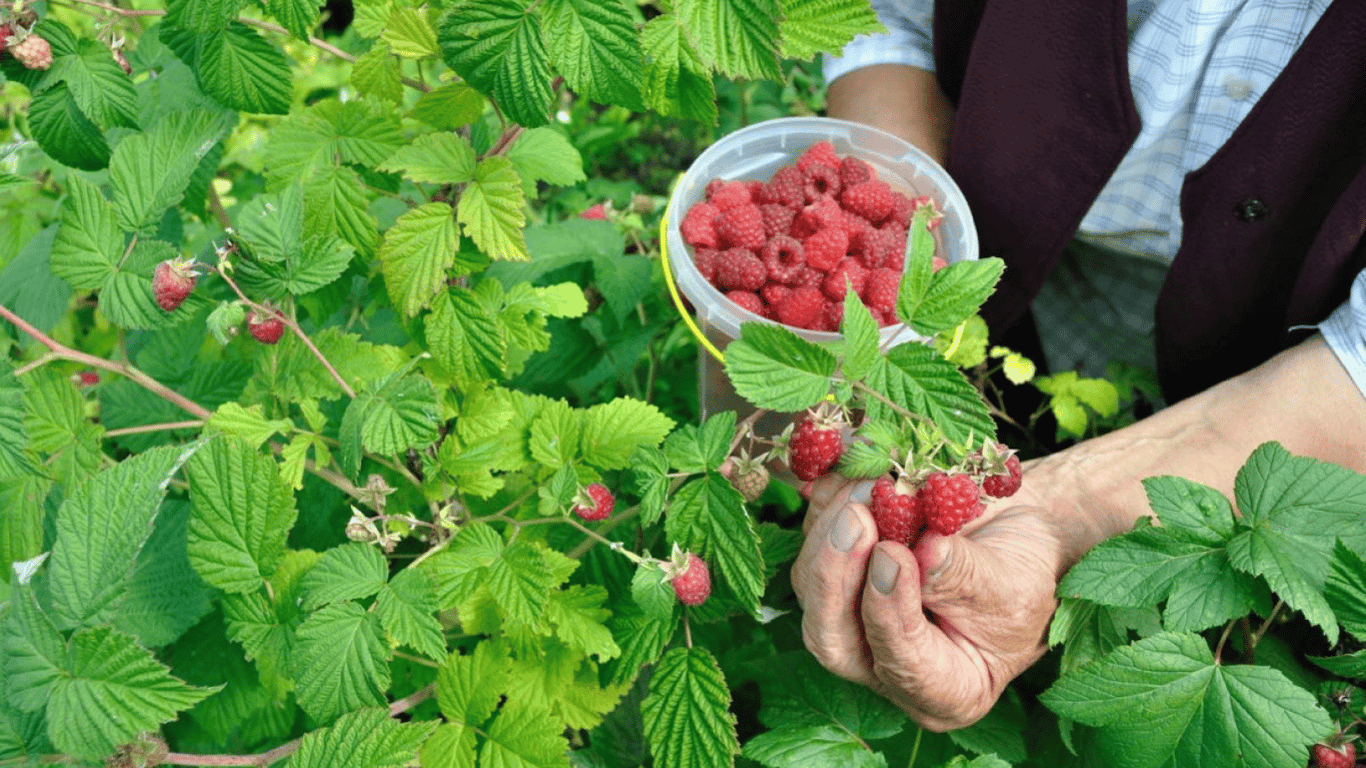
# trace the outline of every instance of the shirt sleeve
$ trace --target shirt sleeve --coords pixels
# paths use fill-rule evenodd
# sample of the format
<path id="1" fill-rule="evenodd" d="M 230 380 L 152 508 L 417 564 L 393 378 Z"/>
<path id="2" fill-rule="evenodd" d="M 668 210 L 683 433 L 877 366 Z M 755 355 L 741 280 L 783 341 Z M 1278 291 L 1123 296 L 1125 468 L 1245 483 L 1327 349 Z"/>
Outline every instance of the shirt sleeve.
<path id="1" fill-rule="evenodd" d="M 1353 380 L 1360 392 L 1366 397 L 1366 270 L 1362 270 L 1354 280 L 1348 300 L 1340 306 L 1318 327 L 1324 338 Z"/>
<path id="2" fill-rule="evenodd" d="M 827 55 L 823 56 L 823 73 L 827 84 L 852 70 L 876 64 L 904 64 L 934 72 L 932 25 L 934 0 L 871 0 L 871 6 L 888 32 L 857 36 L 845 46 L 838 56 Z"/>

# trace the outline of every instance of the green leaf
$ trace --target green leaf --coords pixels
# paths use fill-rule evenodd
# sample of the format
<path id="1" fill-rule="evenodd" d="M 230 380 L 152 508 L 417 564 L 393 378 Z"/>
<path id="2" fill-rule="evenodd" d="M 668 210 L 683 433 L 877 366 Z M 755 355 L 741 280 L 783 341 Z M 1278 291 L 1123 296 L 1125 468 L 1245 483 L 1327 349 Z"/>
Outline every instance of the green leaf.
<path id="1" fill-rule="evenodd" d="M 378 221 L 367 209 L 371 201 L 357 172 L 349 167 L 323 168 L 304 183 L 305 221 L 305 234 L 331 241 L 331 234 L 336 233 L 366 258 L 373 256 L 379 245 Z"/>
<path id="2" fill-rule="evenodd" d="M 259 404 L 248 407 L 244 407 L 236 402 L 228 402 L 219 407 L 209 419 L 207 425 L 214 430 L 242 438 L 254 448 L 258 448 L 276 434 L 286 435 L 293 431 L 294 425 L 292 421 L 285 419 L 266 419 L 263 414 L 264 406 Z"/>
<path id="3" fill-rule="evenodd" d="M 144 452 L 96 475 L 67 498 L 56 517 L 56 540 L 48 563 L 54 615 L 65 630 L 110 622 L 123 599 L 136 557 L 152 533 L 152 526 L 171 476 L 178 471 L 190 451 L 169 447 Z"/>
<path id="4" fill-rule="evenodd" d="M 391 717 L 385 708 L 372 708 L 342 714 L 330 727 L 318 729 L 304 735 L 296 752 L 289 757 L 286 768 L 332 768 L 343 765 L 353 768 L 403 768 L 414 764 L 419 750 L 438 726 L 434 721 L 401 722 Z"/>
<path id="5" fill-rule="evenodd" d="M 377 168 L 382 171 L 402 173 L 405 178 L 417 183 L 462 184 L 475 178 L 476 155 L 468 139 L 453 132 L 439 132 L 419 136 L 410 144 L 399 149 Z M 445 215 L 449 219 L 449 205 L 441 205 L 445 210 Z"/>
<path id="6" fill-rule="evenodd" d="M 638 566 L 631 583 L 631 595 L 636 604 L 651 618 L 666 621 L 672 618 L 677 605 L 677 598 L 667 580 L 667 575 L 657 563 L 645 561 Z"/>
<path id="7" fill-rule="evenodd" d="M 621 652 L 604 622 L 611 616 L 611 611 L 602 606 L 610 599 L 607 590 L 599 585 L 575 585 L 561 590 L 553 591 L 548 606 L 548 616 L 557 636 L 566 646 L 587 656 L 592 656 L 601 662 L 617 657 Z"/>
<path id="8" fill-rule="evenodd" d="M 465 232 L 484 254 L 494 260 L 527 261 L 529 257 L 522 229 L 525 223 L 523 208 L 525 201 L 521 186 L 521 180 L 511 160 L 505 157 L 490 157 L 479 162 L 475 170 L 475 177 L 464 189 L 457 208 L 457 217 Z"/>
<path id="9" fill-rule="evenodd" d="M 425 330 L 430 353 L 460 379 L 476 381 L 502 377 L 508 347 L 495 320 L 478 300 L 466 289 L 454 288 L 438 295 L 432 303 L 432 314 L 427 318 Z"/>
<path id="10" fill-rule="evenodd" d="M 664 445 L 664 452 L 670 466 L 678 472 L 697 473 L 717 470 L 730 453 L 730 445 L 735 436 L 737 415 L 734 411 L 724 411 L 710 417 L 700 425 L 688 424 L 681 426 L 668 436 Z"/>
<path id="11" fill-rule="evenodd" d="M 569 764 L 567 756 L 569 746 L 561 734 L 562 728 L 556 719 L 546 717 L 544 711 L 511 700 L 488 728 L 487 737 L 480 751 L 480 765 L 492 768 L 567 768 Z"/>
<path id="12" fill-rule="evenodd" d="M 787 652 L 771 659 L 771 665 L 760 674 L 759 682 L 763 693 L 763 705 L 759 714 L 761 720 L 775 732 L 806 728 L 813 729 L 832 727 L 860 742 L 890 738 L 901 732 L 908 722 L 906 715 L 892 703 L 863 686 L 840 679 L 818 665 L 808 652 Z M 826 744 L 833 754 L 845 753 L 833 744 Z M 867 759 L 854 755 L 851 759 Z"/>
<path id="13" fill-rule="evenodd" d="M 289 31 L 293 38 L 306 42 L 320 22 L 319 4 L 313 0 L 267 0 L 266 5 L 267 12 Z"/>
<path id="14" fill-rule="evenodd" d="M 431 738 L 423 745 L 420 758 L 422 768 L 467 768 L 476 764 L 476 735 L 474 730 L 459 724 L 447 722 L 439 725 Z"/>
<path id="15" fill-rule="evenodd" d="M 633 453 L 631 463 L 637 490 L 641 497 L 640 505 L 641 523 L 644 527 L 653 525 L 662 513 L 666 502 L 670 484 L 670 480 L 667 476 L 669 464 L 663 452 L 657 449 L 641 447 Z"/>
<path id="16" fill-rule="evenodd" d="M 391 11 L 384 30 L 380 37 L 399 55 L 406 58 L 419 59 L 436 55 L 440 51 L 435 35 L 426 17 L 420 10 L 396 5 Z"/>
<path id="17" fill-rule="evenodd" d="M 713 471 L 685 483 L 672 498 L 669 515 L 665 519 L 665 531 L 669 540 L 686 549 L 697 553 L 712 566 L 713 579 L 718 569 L 747 611 L 757 612 L 764 587 L 764 564 L 754 523 L 746 511 L 743 498 L 724 477 Z"/>
<path id="18" fill-rule="evenodd" d="M 673 115 L 691 118 L 707 125 L 717 122 L 717 108 L 711 71 L 694 50 L 687 31 L 681 24 L 676 13 L 664 13 L 648 21 L 642 34 L 642 45 L 646 58 L 644 78 L 644 97 L 650 107 L 663 116 Z"/>
<path id="19" fill-rule="evenodd" d="M 559 186 L 569 186 L 585 180 L 581 154 L 560 130 L 546 127 L 525 130 L 509 148 L 505 156 L 511 161 L 519 177 L 525 182 L 532 183 L 540 181 Z M 566 5 L 577 0 L 557 0 Z"/>
<path id="20" fill-rule="evenodd" d="M 1128 643 L 1130 638 L 1130 630 L 1138 630 L 1141 636 L 1151 635 L 1161 630 L 1160 616 L 1156 608 L 1132 609 L 1114 608 L 1075 598 L 1063 598 L 1050 624 L 1048 642 L 1050 646 L 1063 645 L 1060 667 L 1062 675 L 1093 661 Z"/>
<path id="21" fill-rule="evenodd" d="M 504 548 L 503 540 L 496 531 L 484 522 L 463 526 L 456 534 L 445 550 L 438 552 L 423 563 L 422 567 L 427 570 L 438 590 L 438 603 L 442 609 L 449 609 L 467 600 L 487 577 L 489 566 L 500 557 Z"/>
<path id="22" fill-rule="evenodd" d="M 6 511 L 0 515 L 0 562 L 7 563 L 22 562 L 38 555 L 44 547 L 43 525 L 46 511 L 44 503 L 53 485 L 52 480 L 35 473 L 22 473 L 0 481 L 0 508 Z M 7 574 L 0 581 L 9 580 Z"/>
<path id="23" fill-rule="evenodd" d="M 878 19 L 869 4 L 850 0 L 781 0 L 782 12 L 782 38 L 781 53 L 784 58 L 810 60 L 822 53 L 838 53 L 855 35 L 885 32 L 885 27 Z"/>
<path id="24" fill-rule="evenodd" d="M 28 108 L 28 121 L 34 140 L 53 159 L 69 167 L 90 171 L 101 170 L 109 164 L 110 149 L 101 130 L 80 107 L 67 83 L 59 82 L 33 96 Z"/>
<path id="25" fill-rule="evenodd" d="M 377 593 L 386 585 L 388 578 L 388 563 L 382 553 L 372 545 L 354 542 L 350 542 L 325 551 L 314 566 L 304 575 L 300 585 L 303 592 L 302 608 L 311 611 L 328 604 L 369 597 Z"/>
<path id="26" fill-rule="evenodd" d="M 253 29 L 240 22 L 233 22 L 225 30 L 198 34 L 197 39 L 197 64 L 194 68 L 204 92 L 228 108 L 248 113 L 287 114 L 291 103 L 293 79 L 288 59 L 280 48 Z"/>
<path id="27" fill-rule="evenodd" d="M 441 624 L 434 614 L 439 608 L 435 587 L 428 572 L 407 567 L 394 576 L 390 583 L 380 590 L 374 606 L 385 630 L 396 643 L 407 645 L 430 659 L 440 659 L 446 654 L 446 644 Z"/>
<path id="28" fill-rule="evenodd" d="M 922 344 L 910 343 L 893 347 L 884 358 L 879 359 L 865 380 L 866 384 L 909 411 L 929 417 L 950 440 L 964 442 L 971 436 L 975 443 L 995 435 L 995 425 L 980 395 L 956 367 Z M 899 418 L 895 411 L 877 399 L 868 399 L 866 412 L 871 419 L 895 421 Z"/>
<path id="29" fill-rule="evenodd" d="M 650 680 L 650 691 L 642 703 L 646 737 L 659 768 L 717 768 L 734 764 L 734 756 L 741 751 L 735 732 L 736 717 L 729 712 L 731 697 L 724 677 L 714 658 L 705 647 L 673 648 L 661 658 Z"/>
<path id="30" fill-rule="evenodd" d="M 815 725 L 817 726 L 786 727 L 759 734 L 744 745 L 743 756 L 770 768 L 886 768 L 887 762 L 883 755 L 874 751 L 856 736 L 834 725 Z"/>
<path id="31" fill-rule="evenodd" d="M 52 247 L 51 268 L 54 275 L 65 280 L 77 291 L 87 291 L 100 287 L 109 276 L 116 272 L 125 247 L 123 234 L 113 207 L 103 196 L 98 188 L 74 175 L 66 184 L 67 196 L 62 206 L 61 226 Z"/>
<path id="32" fill-rule="evenodd" d="M 1028 758 L 1025 736 L 1027 726 L 1025 713 L 1018 694 L 1009 688 L 1004 696 L 999 698 L 987 715 L 971 725 L 949 732 L 950 738 L 958 746 L 981 755 L 998 755 L 1009 761 L 1008 765 L 1022 763 Z"/>
<path id="33" fill-rule="evenodd" d="M 189 564 L 186 540 L 190 514 L 190 504 L 177 500 L 164 502 L 156 519 L 153 533 L 139 554 L 134 572 L 127 583 L 127 593 L 115 620 L 116 628 L 136 637 L 144 647 L 153 648 L 169 645 L 212 610 L 215 593 L 198 575 Z"/>
<path id="34" fill-rule="evenodd" d="M 65 641 L 50 617 L 41 609 L 31 588 L 24 585 L 16 587 L 0 625 L 0 650 L 4 650 L 6 689 L 6 698 L 10 704 L 27 713 L 42 710 L 49 698 L 53 687 L 65 674 L 66 658 L 66 646 Z"/>
<path id="35" fill-rule="evenodd" d="M 757 407 L 786 412 L 796 412 L 814 405 L 824 399 L 830 388 L 830 378 L 837 367 L 837 360 L 830 352 L 780 326 L 756 323 L 744 323 L 741 327 L 741 338 L 731 343 L 725 351 L 725 368 L 738 394 Z"/>
<path id="36" fill-rule="evenodd" d="M 206 582 L 227 592 L 240 593 L 255 591 L 274 570 L 285 550 L 286 538 L 296 518 L 293 496 L 281 479 L 276 463 L 238 439 L 220 438 L 212 441 L 194 455 L 187 467 L 193 510 L 189 533 L 189 558 L 195 569 Z"/>
<path id="37" fill-rule="evenodd" d="M 449 205 L 441 203 L 428 203 L 404 213 L 386 233 L 380 251 L 381 267 L 391 299 L 404 314 L 411 317 L 428 305 L 444 283 L 447 271 L 453 264 L 460 236 Z"/>
<path id="38" fill-rule="evenodd" d="M 550 55 L 572 90 L 598 103 L 622 106 L 632 111 L 642 111 L 645 107 L 641 97 L 643 60 L 637 29 L 638 13 L 633 5 L 623 0 L 596 2 L 589 0 L 550 0 L 541 8 L 546 44 Z"/>
<path id="39" fill-rule="evenodd" d="M 1004 269 L 1004 262 L 998 258 L 990 258 L 955 262 L 933 273 L 933 278 L 922 300 L 917 305 L 903 293 L 898 299 L 898 313 L 918 333 L 932 335 L 955 327 L 977 312 L 994 290 Z"/>
<path id="40" fill-rule="evenodd" d="M 681 613 L 679 604 L 675 601 L 671 612 L 667 618 L 648 615 L 633 602 L 617 603 L 614 607 L 614 613 L 608 624 L 622 652 L 611 668 L 611 684 L 620 684 L 634 680 L 644 667 L 655 662 L 670 642 L 678 626 Z"/>
<path id="41" fill-rule="evenodd" d="M 841 326 L 841 333 L 844 339 L 844 347 L 841 368 L 845 378 L 852 381 L 862 379 L 870 373 L 880 354 L 880 336 L 877 323 L 872 317 L 870 312 L 853 290 L 846 292 L 844 304 L 845 309 Z"/>
<path id="42" fill-rule="evenodd" d="M 731 77 L 764 80 L 781 80 L 778 59 L 780 9 L 776 0 L 684 0 L 676 4 L 676 11 L 690 33 L 701 59 Z"/>
<path id="43" fill-rule="evenodd" d="M 1325 597 L 1340 624 L 1349 632 L 1359 638 L 1366 638 L 1366 560 L 1340 542 L 1334 548 L 1325 587 Z"/>
<path id="44" fill-rule="evenodd" d="M 138 128 L 138 115 L 137 94 L 130 78 L 124 74 L 105 44 L 96 39 L 80 38 L 74 41 L 74 48 L 64 51 L 57 50 L 62 46 L 54 46 L 54 61 L 48 72 L 49 81 L 61 81 L 69 88 L 72 97 L 83 113 L 102 129 L 107 130 L 115 127 Z M 50 32 L 53 24 L 50 16 L 37 27 L 41 35 L 45 26 Z"/>
<path id="45" fill-rule="evenodd" d="M 406 376 L 399 373 L 390 376 L 378 383 L 374 391 L 361 394 L 347 408 L 348 416 L 354 408 L 358 415 L 361 442 L 365 450 L 382 455 L 399 455 L 411 448 L 427 446 L 437 437 L 438 406 L 436 393 L 430 380 L 418 375 Z"/>
<path id="46" fill-rule="evenodd" d="M 167 25 L 197 32 L 209 32 L 220 31 L 235 19 L 242 4 L 240 0 L 170 0 L 166 5 L 167 14 L 164 21 Z"/>
<path id="47" fill-rule="evenodd" d="M 554 587 L 553 579 L 539 550 L 535 547 L 523 541 L 509 544 L 489 566 L 487 585 L 495 601 L 506 617 L 522 624 L 534 625 L 539 624 L 549 598 L 549 592 Z"/>
<path id="48" fill-rule="evenodd" d="M 1115 744 L 1133 768 L 1166 765 L 1210 767 L 1244 765 L 1254 768 L 1301 768 L 1308 760 L 1308 745 L 1333 731 L 1333 723 L 1311 694 L 1289 682 L 1279 671 L 1260 666 L 1216 664 L 1205 641 L 1197 635 L 1164 633 L 1135 642 L 1061 678 L 1039 697 L 1055 713 L 1102 730 L 1101 739 Z"/>
<path id="49" fill-rule="evenodd" d="M 120 142 L 113 152 L 109 167 L 110 181 L 114 190 L 114 205 L 123 230 L 147 234 L 155 231 L 167 209 L 180 203 L 200 162 L 225 134 L 227 126 L 221 115 L 202 110 L 171 112 L 161 119 L 151 131 L 132 135 Z"/>
<path id="50" fill-rule="evenodd" d="M 106 757 L 119 745 L 129 741 L 142 731 L 155 730 L 218 689 L 192 687 L 175 678 L 131 637 L 106 627 L 80 630 L 71 638 L 63 677 L 54 684 L 47 706 L 49 737 L 59 751 L 89 759 Z"/>
<path id="51" fill-rule="evenodd" d="M 299 705 L 315 720 L 325 721 L 358 708 L 381 705 L 390 684 L 389 651 L 378 615 L 350 602 L 329 605 L 310 616 L 298 627 L 292 665 Z"/>
<path id="52" fill-rule="evenodd" d="M 476 121 L 484 111 L 486 101 L 479 92 L 463 83 L 448 83 L 428 92 L 422 94 L 409 112 L 409 116 L 437 129 L 451 131 L 468 125 Z"/>
<path id="53" fill-rule="evenodd" d="M 507 692 L 511 682 L 512 664 L 507 643 L 487 640 L 478 643 L 468 655 L 453 652 L 442 663 L 436 680 L 437 700 L 442 714 L 450 722 L 477 726 L 483 724 L 496 710 L 500 700 Z"/>
<path id="54" fill-rule="evenodd" d="M 385 100 L 397 104 L 403 102 L 403 83 L 399 63 L 387 45 L 377 43 L 370 50 L 359 56 L 352 66 L 350 83 L 362 94 Z"/>
<path id="55" fill-rule="evenodd" d="M 630 457 L 638 446 L 658 447 L 674 426 L 674 422 L 654 405 L 629 398 L 618 398 L 609 402 L 592 406 L 583 412 L 581 421 L 580 448 L 584 461 L 605 470 L 624 469 L 629 466 Z"/>
<path id="56" fill-rule="evenodd" d="M 538 15 L 529 12 L 528 3 L 523 0 L 466 0 L 454 4 L 438 23 L 438 38 L 445 61 L 467 82 L 493 99 L 513 122 L 529 128 L 547 123 L 554 96 L 551 86 L 553 76 Z"/>

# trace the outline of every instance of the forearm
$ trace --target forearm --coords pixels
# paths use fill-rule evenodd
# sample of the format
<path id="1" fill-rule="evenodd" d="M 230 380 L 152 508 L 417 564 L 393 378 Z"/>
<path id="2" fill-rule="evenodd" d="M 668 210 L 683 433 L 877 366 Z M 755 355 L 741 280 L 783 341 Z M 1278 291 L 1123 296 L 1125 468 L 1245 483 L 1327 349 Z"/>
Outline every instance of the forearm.
<path id="1" fill-rule="evenodd" d="M 940 163 L 944 164 L 953 118 L 953 109 L 932 72 L 901 64 L 877 64 L 848 72 L 830 83 L 827 90 L 827 112 L 829 116 L 874 126 L 906 139 Z"/>
<path id="2" fill-rule="evenodd" d="M 1150 513 L 1141 479 L 1152 476 L 1173 475 L 1204 483 L 1232 498 L 1235 475 L 1255 448 L 1266 441 L 1278 441 L 1293 454 L 1309 456 L 1361 472 L 1366 468 L 1366 402 L 1327 344 L 1317 336 L 1254 369 L 1121 430 L 1079 444 L 1029 465 L 1027 480 L 1035 494 L 1043 500 L 1072 549 L 1064 555 L 1068 567 L 1099 541 L 1129 530 L 1137 518 Z"/>

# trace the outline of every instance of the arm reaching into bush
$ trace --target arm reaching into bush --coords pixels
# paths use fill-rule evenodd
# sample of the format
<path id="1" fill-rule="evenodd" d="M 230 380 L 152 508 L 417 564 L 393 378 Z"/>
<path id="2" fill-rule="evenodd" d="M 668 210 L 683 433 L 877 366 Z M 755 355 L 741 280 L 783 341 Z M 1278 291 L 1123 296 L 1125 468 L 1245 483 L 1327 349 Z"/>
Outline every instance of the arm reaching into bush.
<path id="1" fill-rule="evenodd" d="M 803 630 L 808 647 L 832 672 L 880 691 L 928 729 L 945 730 L 966 726 L 985 714 L 1009 682 L 1042 656 L 1058 578 L 1096 543 L 1127 530 L 1148 511 L 1142 478 L 1176 474 L 1230 494 L 1237 470 L 1259 443 L 1276 439 L 1289 451 L 1361 471 L 1366 470 L 1360 439 L 1366 428 L 1366 403 L 1329 347 L 1317 336 L 1252 370 L 1135 424 L 1026 465 L 1023 488 L 1013 498 L 997 504 L 955 536 L 923 535 L 912 551 L 896 543 L 880 542 L 866 504 L 868 486 L 826 477 L 813 491 L 805 545 L 793 569 L 794 587 L 804 609 Z"/>

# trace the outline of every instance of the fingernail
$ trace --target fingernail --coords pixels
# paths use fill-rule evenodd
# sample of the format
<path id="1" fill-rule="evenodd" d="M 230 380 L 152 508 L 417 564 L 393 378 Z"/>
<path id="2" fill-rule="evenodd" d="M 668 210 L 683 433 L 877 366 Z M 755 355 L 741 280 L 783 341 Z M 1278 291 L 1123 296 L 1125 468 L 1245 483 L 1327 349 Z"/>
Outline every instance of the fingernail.
<path id="1" fill-rule="evenodd" d="M 874 588 L 883 595 L 888 595 L 895 587 L 897 578 L 899 574 L 899 566 L 895 560 L 880 550 L 874 550 L 869 567 L 869 579 Z"/>
<path id="2" fill-rule="evenodd" d="M 862 535 L 862 526 L 856 514 L 848 508 L 844 508 L 839 514 L 832 527 L 829 536 L 831 545 L 840 552 L 849 552 Z"/>
<path id="3" fill-rule="evenodd" d="M 922 579 L 922 584 L 933 584 L 947 570 L 950 563 L 952 548 L 941 544 L 937 544 L 932 548 L 932 553 L 939 558 L 931 570 L 923 574 Z"/>
<path id="4" fill-rule="evenodd" d="M 869 480 L 865 480 L 856 484 L 851 490 L 848 497 L 849 501 L 862 504 L 869 504 L 871 501 L 871 491 L 876 481 Z"/>

